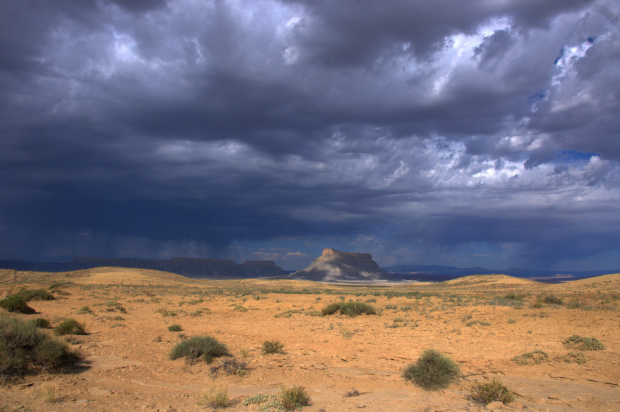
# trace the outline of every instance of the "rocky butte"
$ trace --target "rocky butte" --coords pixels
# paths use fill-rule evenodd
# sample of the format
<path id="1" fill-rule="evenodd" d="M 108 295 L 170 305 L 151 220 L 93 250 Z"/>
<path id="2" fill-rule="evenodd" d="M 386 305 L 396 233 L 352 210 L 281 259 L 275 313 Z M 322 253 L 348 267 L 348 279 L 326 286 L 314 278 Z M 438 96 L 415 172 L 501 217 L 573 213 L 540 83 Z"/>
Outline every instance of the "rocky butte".
<path id="1" fill-rule="evenodd" d="M 312 261 L 308 267 L 302 270 L 293 273 L 289 276 L 296 279 L 309 280 L 323 282 L 340 282 L 363 281 L 383 281 L 387 280 L 387 274 L 372 258 L 371 254 L 363 253 L 342 252 L 334 249 L 326 248 L 319 257 Z"/>

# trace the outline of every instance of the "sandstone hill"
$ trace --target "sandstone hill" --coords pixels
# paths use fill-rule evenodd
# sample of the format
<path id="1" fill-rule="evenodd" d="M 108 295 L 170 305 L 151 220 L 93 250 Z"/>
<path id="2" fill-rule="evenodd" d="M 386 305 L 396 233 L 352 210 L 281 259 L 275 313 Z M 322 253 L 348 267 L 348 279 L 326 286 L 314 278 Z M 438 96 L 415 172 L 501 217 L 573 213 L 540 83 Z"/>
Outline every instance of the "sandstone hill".
<path id="1" fill-rule="evenodd" d="M 363 253 L 341 252 L 334 249 L 325 248 L 320 256 L 316 259 L 306 268 L 290 275 L 291 278 L 325 282 L 375 281 L 383 281 L 387 280 L 387 275 L 385 271 L 379 267 L 377 263 L 373 261 L 370 254 Z"/>

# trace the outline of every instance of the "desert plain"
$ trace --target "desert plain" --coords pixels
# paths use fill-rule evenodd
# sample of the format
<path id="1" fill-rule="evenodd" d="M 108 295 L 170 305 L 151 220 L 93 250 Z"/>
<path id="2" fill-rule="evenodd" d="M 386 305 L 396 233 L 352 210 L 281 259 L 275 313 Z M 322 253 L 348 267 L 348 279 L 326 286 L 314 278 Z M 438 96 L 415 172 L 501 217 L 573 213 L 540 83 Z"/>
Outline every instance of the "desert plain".
<path id="1" fill-rule="evenodd" d="M 0 309 L 0 315 L 26 319 L 47 318 L 53 326 L 70 317 L 85 325 L 86 335 L 57 336 L 82 355 L 81 363 L 55 373 L 40 371 L 0 385 L 0 411 L 201 411 L 214 409 L 205 403 L 209 393 L 226 390 L 231 403 L 225 411 L 266 411 L 265 404 L 247 404 L 246 398 L 279 393 L 284 387 L 303 386 L 312 401 L 303 411 L 461 411 L 506 410 L 555 411 L 620 411 L 620 273 L 559 284 L 547 284 L 500 275 L 471 276 L 441 283 L 415 283 L 399 285 L 341 285 L 289 280 L 210 280 L 192 279 L 164 272 L 118 268 L 100 268 L 67 273 L 0 272 L 0 297 L 8 296 L 22 288 L 52 290 L 56 299 L 27 303 L 38 312 L 32 315 L 12 314 Z M 462 376 L 445 389 L 429 392 L 403 379 L 403 367 L 416 361 L 426 349 L 436 349 L 458 363 Z M 222 357 L 211 363 L 169 358 L 173 348 L 186 338 L 209 335 L 226 345 L 231 356 L 246 366 L 242 372 L 229 374 L 217 367 Z M 498 378 L 516 397 L 506 405 L 497 402 L 484 406 L 471 399 L 472 385 Z M 322 316 L 321 310 L 333 302 L 361 301 L 376 308 L 377 314 L 352 317 L 337 314 Z M 562 343 L 574 335 L 597 338 L 605 350 L 581 350 Z M 262 342 L 278 340 L 283 346 L 281 353 L 264 354 Z M 547 356 L 535 359 L 521 356 L 538 350 Z"/>

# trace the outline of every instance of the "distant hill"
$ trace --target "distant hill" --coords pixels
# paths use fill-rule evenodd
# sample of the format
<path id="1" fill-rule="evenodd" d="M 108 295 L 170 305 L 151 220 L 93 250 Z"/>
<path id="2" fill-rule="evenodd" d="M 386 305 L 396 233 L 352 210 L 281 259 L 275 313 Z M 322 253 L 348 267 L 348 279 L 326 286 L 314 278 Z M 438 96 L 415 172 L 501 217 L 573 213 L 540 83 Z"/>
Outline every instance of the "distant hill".
<path id="1" fill-rule="evenodd" d="M 241 264 L 228 260 L 189 258 L 174 258 L 167 260 L 137 259 L 123 258 L 99 258 L 85 257 L 83 258 L 76 258 L 68 262 L 41 262 L 19 261 L 0 261 L 0 268 L 25 271 L 58 272 L 72 271 L 106 266 L 115 267 L 149 269 L 170 272 L 188 277 L 201 278 L 239 278 L 262 277 L 281 277 L 285 275 L 284 270 L 271 261 L 247 261 Z"/>
<path id="2" fill-rule="evenodd" d="M 296 279 L 300 279 L 327 282 L 360 281 L 374 281 L 387 280 L 386 272 L 379 267 L 377 263 L 373 261 L 370 254 L 362 253 L 342 252 L 328 248 L 323 250 L 322 255 L 317 258 L 305 269 L 292 273 L 289 277 Z"/>
<path id="3" fill-rule="evenodd" d="M 384 268 L 391 280 L 405 279 L 423 281 L 444 281 L 466 276 L 482 274 L 482 275 L 503 274 L 515 277 L 523 278 L 551 283 L 558 283 L 573 280 L 586 278 L 620 272 L 619 270 L 570 271 L 532 270 L 513 268 L 499 270 L 480 267 L 466 268 L 460 268 L 448 266 L 428 265 L 398 265 Z"/>

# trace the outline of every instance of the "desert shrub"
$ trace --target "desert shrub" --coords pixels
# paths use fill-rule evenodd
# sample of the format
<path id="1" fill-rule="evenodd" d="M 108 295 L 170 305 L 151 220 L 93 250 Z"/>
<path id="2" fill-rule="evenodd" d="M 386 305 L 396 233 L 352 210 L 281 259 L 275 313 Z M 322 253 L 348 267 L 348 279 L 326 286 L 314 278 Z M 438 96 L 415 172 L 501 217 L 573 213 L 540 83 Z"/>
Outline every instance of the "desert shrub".
<path id="1" fill-rule="evenodd" d="M 215 357 L 229 356 L 229 354 L 226 346 L 210 336 L 197 336 L 184 340 L 175 346 L 169 355 L 171 360 L 174 360 L 183 357 L 187 358 L 191 363 L 202 356 L 207 363 L 211 363 Z"/>
<path id="2" fill-rule="evenodd" d="M 248 371 L 248 366 L 246 362 L 235 359 L 236 358 L 226 357 L 213 364 L 210 369 L 211 373 L 217 375 L 220 371 L 227 375 L 232 375 L 243 376 L 247 375 Z"/>
<path id="3" fill-rule="evenodd" d="M 77 313 L 78 314 L 94 314 L 94 312 L 88 307 L 90 306 L 84 306 L 78 310 Z"/>
<path id="4" fill-rule="evenodd" d="M 364 314 L 369 315 L 377 313 L 374 307 L 365 303 L 361 302 L 336 302 L 338 303 L 333 303 L 322 309 L 322 316 L 331 315 L 337 312 L 341 314 L 346 316 L 353 317 Z"/>
<path id="5" fill-rule="evenodd" d="M 290 411 L 294 410 L 301 407 L 310 405 L 310 398 L 305 390 L 305 388 L 300 386 L 295 386 L 291 388 L 285 388 L 280 392 L 279 397 L 282 404 L 285 410 Z"/>
<path id="6" fill-rule="evenodd" d="M 240 305 L 236 305 L 233 310 L 235 311 L 242 312 L 247 312 L 248 310 L 248 309 Z"/>
<path id="7" fill-rule="evenodd" d="M 70 318 L 65 320 L 55 327 L 54 328 L 54 333 L 58 335 L 85 335 L 86 333 L 83 325 L 74 319 Z"/>
<path id="8" fill-rule="evenodd" d="M 511 360 L 520 365 L 539 364 L 547 361 L 549 357 L 547 353 L 541 350 L 537 350 L 531 351 L 515 357 Z"/>
<path id="9" fill-rule="evenodd" d="M 597 339 L 593 337 L 584 337 L 577 335 L 573 335 L 562 342 L 564 345 L 570 347 L 574 347 L 578 349 L 583 351 L 588 350 L 604 350 L 605 346 Z"/>
<path id="10" fill-rule="evenodd" d="M 514 394 L 504 386 L 501 381 L 497 379 L 493 379 L 491 382 L 481 383 L 475 385 L 472 389 L 471 398 L 476 402 L 486 405 L 495 401 L 500 401 L 505 404 L 510 403 L 514 398 Z"/>
<path id="11" fill-rule="evenodd" d="M 488 326 L 492 325 L 488 322 L 478 320 L 474 320 L 466 323 L 465 326 L 470 327 L 475 325 L 478 324 L 482 326 Z"/>
<path id="12" fill-rule="evenodd" d="M 344 396 L 345 397 L 356 397 L 361 395 L 362 393 L 356 389 L 354 388 L 352 388 L 352 389 L 346 392 Z"/>
<path id="13" fill-rule="evenodd" d="M 12 295 L 0 301 L 0 306 L 9 312 L 28 314 L 32 314 L 36 313 L 34 309 L 28 306 L 24 298 L 18 295 Z"/>
<path id="14" fill-rule="evenodd" d="M 171 332 L 179 332 L 183 330 L 181 325 L 179 324 L 173 324 L 168 326 L 168 330 Z"/>
<path id="15" fill-rule="evenodd" d="M 278 340 L 275 340 L 271 341 L 264 341 L 262 345 L 262 350 L 264 354 L 266 354 L 283 353 L 283 349 L 284 345 L 280 342 Z"/>
<path id="16" fill-rule="evenodd" d="M 64 286 L 65 284 L 62 282 L 53 282 L 48 288 L 48 290 L 55 290 L 60 288 Z"/>
<path id="17" fill-rule="evenodd" d="M 563 303 L 562 299 L 559 298 L 553 295 L 548 295 L 543 298 L 543 303 L 551 304 L 562 305 Z"/>
<path id="18" fill-rule="evenodd" d="M 104 304 L 107 306 L 106 311 L 109 312 L 118 311 L 122 313 L 126 313 L 126 309 L 119 303 L 115 301 L 109 301 Z"/>
<path id="19" fill-rule="evenodd" d="M 37 289 L 31 290 L 25 289 L 21 289 L 14 295 L 20 296 L 27 302 L 34 300 L 53 300 L 55 299 L 54 295 L 47 291 L 43 289 Z"/>
<path id="20" fill-rule="evenodd" d="M 565 362 L 568 363 L 585 364 L 586 363 L 586 359 L 582 352 L 572 352 L 572 351 L 564 355 L 559 357 L 555 360 L 560 360 Z"/>
<path id="21" fill-rule="evenodd" d="M 66 364 L 74 363 L 80 359 L 78 354 L 69 350 L 65 344 L 59 342 L 37 329 L 33 322 L 26 322 L 20 319 L 7 316 L 0 316 L 0 382 L 5 382 L 13 378 L 39 369 L 54 370 Z"/>
<path id="22" fill-rule="evenodd" d="M 157 310 L 157 312 L 161 314 L 164 317 L 172 317 L 177 316 L 177 313 L 175 311 L 166 309 L 167 308 L 162 308 Z"/>
<path id="23" fill-rule="evenodd" d="M 206 392 L 202 404 L 215 409 L 221 408 L 225 408 L 231 405 L 232 401 L 228 394 L 228 389 L 225 387 L 220 387 L 222 388 L 211 389 Z"/>
<path id="24" fill-rule="evenodd" d="M 518 322 L 514 319 L 512 318 L 511 317 L 508 321 L 509 324 L 514 324 Z"/>
<path id="25" fill-rule="evenodd" d="M 504 296 L 504 299 L 515 300 L 516 300 L 520 301 L 524 299 L 524 296 L 522 295 L 518 295 L 514 293 L 509 293 Z"/>
<path id="26" fill-rule="evenodd" d="M 538 301 L 536 302 L 531 306 L 534 308 L 539 309 L 543 307 L 543 306 L 542 302 Z"/>
<path id="27" fill-rule="evenodd" d="M 568 303 L 567 307 L 570 309 L 577 309 L 583 307 L 583 305 L 581 302 L 577 301 L 572 301 Z"/>
<path id="28" fill-rule="evenodd" d="M 47 319 L 43 318 L 37 318 L 33 320 L 33 324 L 38 328 L 48 328 L 50 327 L 50 323 Z"/>
<path id="29" fill-rule="evenodd" d="M 422 355 L 415 364 L 410 364 L 405 367 L 403 374 L 404 378 L 411 381 L 426 390 L 436 390 L 444 388 L 450 385 L 453 381 L 459 377 L 460 371 L 458 364 L 448 357 L 435 350 L 429 349 L 424 351 Z"/>

